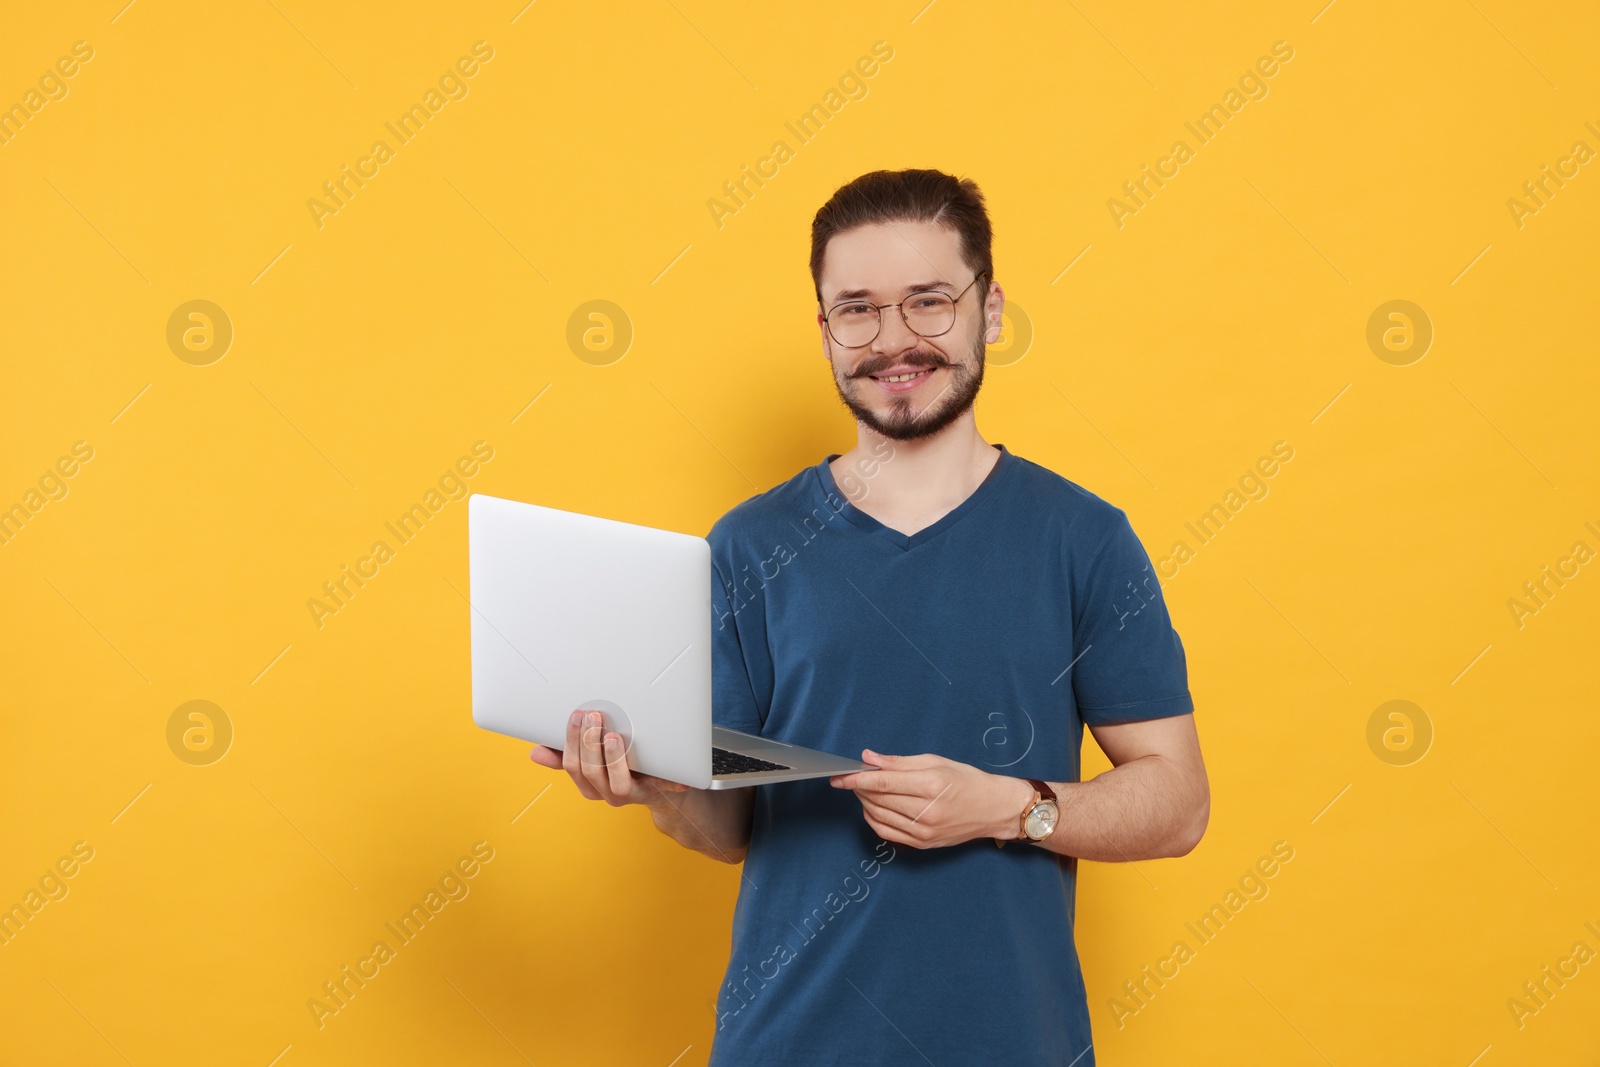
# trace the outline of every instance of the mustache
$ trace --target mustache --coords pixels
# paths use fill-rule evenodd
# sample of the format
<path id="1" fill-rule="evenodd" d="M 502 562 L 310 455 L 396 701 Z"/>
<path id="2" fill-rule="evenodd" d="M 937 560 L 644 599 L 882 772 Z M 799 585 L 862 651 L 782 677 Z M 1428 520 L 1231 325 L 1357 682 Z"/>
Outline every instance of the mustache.
<path id="1" fill-rule="evenodd" d="M 863 378 L 877 374 L 891 367 L 903 364 L 914 368 L 952 366 L 950 362 L 942 357 L 925 355 L 914 355 L 909 357 L 881 359 L 865 365 L 857 371 L 846 376 L 851 379 Z"/>

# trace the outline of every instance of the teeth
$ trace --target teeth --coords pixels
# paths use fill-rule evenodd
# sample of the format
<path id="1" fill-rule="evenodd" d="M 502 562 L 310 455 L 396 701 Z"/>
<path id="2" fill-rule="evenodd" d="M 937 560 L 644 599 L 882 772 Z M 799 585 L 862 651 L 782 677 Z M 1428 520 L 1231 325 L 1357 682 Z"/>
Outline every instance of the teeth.
<path id="1" fill-rule="evenodd" d="M 876 379 L 885 382 L 900 382 L 913 379 L 929 372 L 927 370 L 893 376 L 879 377 Z"/>

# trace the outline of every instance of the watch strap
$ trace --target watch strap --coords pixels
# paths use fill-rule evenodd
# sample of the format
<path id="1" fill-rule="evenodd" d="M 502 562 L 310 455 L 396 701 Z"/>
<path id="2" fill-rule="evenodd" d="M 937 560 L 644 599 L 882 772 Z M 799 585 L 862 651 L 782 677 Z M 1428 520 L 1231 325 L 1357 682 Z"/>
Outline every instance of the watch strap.
<path id="1" fill-rule="evenodd" d="M 1054 790 L 1043 780 L 1032 778 L 1023 778 L 1036 790 L 1035 795 L 1022 812 L 1018 821 L 1018 835 L 1008 840 L 1028 840 L 1027 833 L 1022 829 L 1028 816 L 1041 800 L 1047 799 L 1053 801 L 1058 799 Z M 997 847 L 1002 848 L 1006 839 L 994 838 Z"/>

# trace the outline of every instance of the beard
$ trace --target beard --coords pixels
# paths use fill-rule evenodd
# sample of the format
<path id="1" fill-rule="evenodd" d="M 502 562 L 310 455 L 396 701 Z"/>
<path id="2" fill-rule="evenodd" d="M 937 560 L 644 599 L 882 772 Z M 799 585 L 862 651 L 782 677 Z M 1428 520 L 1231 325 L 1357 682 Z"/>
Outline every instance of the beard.
<path id="1" fill-rule="evenodd" d="M 981 324 L 970 348 L 971 362 L 952 361 L 935 350 L 920 347 L 902 356 L 871 360 L 863 365 L 864 370 L 842 377 L 835 371 L 835 384 L 841 401 L 857 420 L 878 434 L 891 440 L 910 441 L 937 434 L 971 409 L 983 382 L 986 349 Z M 901 364 L 916 368 L 933 366 L 948 368 L 949 381 L 931 400 L 917 401 L 906 395 L 883 394 L 888 408 L 881 415 L 859 399 L 860 392 L 873 388 L 869 374 Z"/>

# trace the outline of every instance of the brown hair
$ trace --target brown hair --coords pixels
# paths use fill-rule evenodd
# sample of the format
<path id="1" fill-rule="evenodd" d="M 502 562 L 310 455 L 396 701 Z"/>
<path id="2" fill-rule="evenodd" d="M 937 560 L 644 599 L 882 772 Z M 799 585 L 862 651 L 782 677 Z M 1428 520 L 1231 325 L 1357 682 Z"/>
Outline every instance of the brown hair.
<path id="1" fill-rule="evenodd" d="M 820 306 L 820 274 L 827 245 L 832 236 L 866 225 L 905 221 L 937 223 L 959 234 L 962 259 L 975 274 L 988 272 L 979 286 L 979 306 L 986 299 L 993 272 L 991 248 L 992 230 L 981 191 L 971 179 L 960 179 L 936 170 L 909 169 L 897 171 L 879 170 L 861 175 L 837 190 L 813 219 L 810 270 Z"/>

